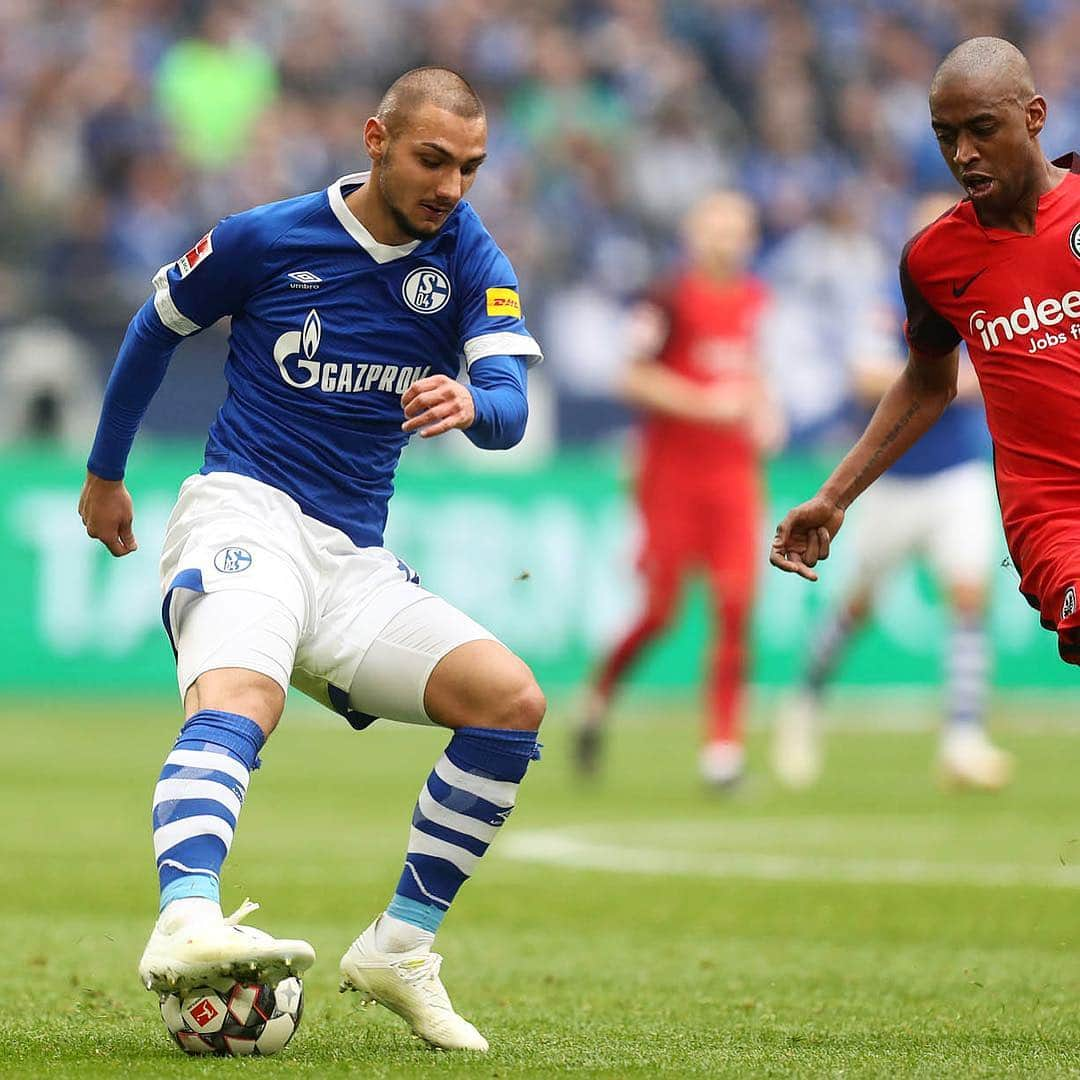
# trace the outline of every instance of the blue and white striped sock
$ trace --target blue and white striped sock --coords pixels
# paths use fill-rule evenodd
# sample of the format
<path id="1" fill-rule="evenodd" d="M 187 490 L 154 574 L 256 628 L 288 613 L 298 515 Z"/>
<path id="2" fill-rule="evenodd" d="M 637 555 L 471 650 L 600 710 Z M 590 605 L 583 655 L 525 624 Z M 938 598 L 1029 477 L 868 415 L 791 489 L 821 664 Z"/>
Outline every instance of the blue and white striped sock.
<path id="1" fill-rule="evenodd" d="M 530 761 L 540 758 L 536 732 L 461 727 L 455 733 L 421 791 L 413 817 L 404 869 L 386 914 L 431 934 L 436 930 L 462 884 L 467 880 L 515 804 L 518 788 Z"/>
<path id="2" fill-rule="evenodd" d="M 984 725 L 988 691 L 989 661 L 986 630 L 981 618 L 961 617 L 955 620 L 951 629 L 946 666 L 946 724 L 950 731 L 978 729 Z"/>
<path id="3" fill-rule="evenodd" d="M 230 847 L 239 814 L 246 794 L 250 772 L 259 766 L 258 753 L 266 739 L 261 729 L 253 720 L 238 714 L 208 709 L 196 713 L 185 723 L 163 767 L 153 796 L 153 838 L 161 891 L 160 906 L 162 910 L 175 899 L 200 897 L 218 902 L 220 898 L 219 876 Z"/>

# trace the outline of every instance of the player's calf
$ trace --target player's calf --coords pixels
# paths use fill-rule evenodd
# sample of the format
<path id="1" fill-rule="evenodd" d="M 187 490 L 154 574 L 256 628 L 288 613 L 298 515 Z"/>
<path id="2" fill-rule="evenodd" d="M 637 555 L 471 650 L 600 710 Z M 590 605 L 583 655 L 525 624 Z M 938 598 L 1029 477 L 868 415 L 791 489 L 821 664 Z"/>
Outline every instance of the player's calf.
<path id="1" fill-rule="evenodd" d="M 278 940 L 261 931 L 237 925 L 256 905 L 246 904 L 227 920 L 220 910 L 220 873 L 231 844 L 252 771 L 260 765 L 258 755 L 265 740 L 262 727 L 244 715 L 205 707 L 187 720 L 163 766 L 154 794 L 153 816 L 154 844 L 160 883 L 160 913 L 139 965 L 140 978 L 148 988 L 161 992 L 195 984 L 217 976 L 273 982 L 305 971 L 314 960 L 314 949 L 306 942 L 293 939 Z"/>
<path id="2" fill-rule="evenodd" d="M 547 704 L 526 665 L 496 641 L 482 640 L 454 648 L 438 662 L 425 688 L 424 705 L 429 718 L 455 731 L 422 789 L 413 814 L 404 868 L 386 911 L 354 943 L 342 959 L 343 989 L 355 989 L 404 1017 L 415 1034 L 440 1047 L 486 1049 L 487 1043 L 470 1024 L 455 1013 L 438 978 L 439 957 L 429 951 L 436 932 L 464 882 L 468 880 L 516 804 L 519 786 L 531 761 L 540 757 L 537 732 Z"/>

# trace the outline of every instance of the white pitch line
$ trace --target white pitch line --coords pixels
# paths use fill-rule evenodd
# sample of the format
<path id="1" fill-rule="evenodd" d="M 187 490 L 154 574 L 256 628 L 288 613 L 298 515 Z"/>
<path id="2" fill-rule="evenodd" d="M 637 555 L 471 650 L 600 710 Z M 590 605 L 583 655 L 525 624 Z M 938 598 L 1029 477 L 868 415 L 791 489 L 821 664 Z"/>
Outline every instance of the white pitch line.
<path id="1" fill-rule="evenodd" d="M 498 849 L 502 856 L 518 861 L 630 874 L 725 878 L 788 882 L 803 881 L 855 884 L 916 884 L 935 885 L 1080 887 L 1080 866 L 1044 866 L 1009 863 L 948 863 L 910 858 L 892 859 L 820 855 L 675 851 L 594 841 L 562 830 L 527 830 L 506 836 Z"/>

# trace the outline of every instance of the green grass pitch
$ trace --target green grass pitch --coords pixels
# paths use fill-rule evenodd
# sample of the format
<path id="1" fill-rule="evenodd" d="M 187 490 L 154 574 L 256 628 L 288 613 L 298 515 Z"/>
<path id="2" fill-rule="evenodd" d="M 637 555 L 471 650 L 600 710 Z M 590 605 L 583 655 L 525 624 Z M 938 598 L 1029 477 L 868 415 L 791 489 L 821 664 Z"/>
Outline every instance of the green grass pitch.
<path id="1" fill-rule="evenodd" d="M 566 713 L 553 709 L 542 762 L 535 766 L 508 826 L 448 917 L 438 942 L 454 1002 L 492 1041 L 487 1057 L 429 1052 L 391 1014 L 337 993 L 337 958 L 392 892 L 416 792 L 445 741 L 441 733 L 381 723 L 362 735 L 302 704 L 291 707 L 254 780 L 225 878 L 224 904 L 260 900 L 255 926 L 312 939 L 320 957 L 306 980 L 307 1012 L 293 1044 L 278 1058 L 247 1061 L 185 1058 L 168 1040 L 151 995 L 140 989 L 134 970 L 154 912 L 156 893 L 148 822 L 151 791 L 178 719 L 168 702 L 104 704 L 6 702 L 0 706 L 0 1074 L 23 1077 L 411 1076 L 1016 1077 L 1080 1075 L 1080 740 L 1058 718 L 1080 712 L 1080 701 L 999 703 L 995 719 L 1020 769 L 1014 787 L 999 796 L 945 795 L 931 782 L 932 732 L 871 731 L 873 720 L 910 719 L 919 709 L 882 695 L 863 704 L 864 724 L 835 731 L 823 784 L 810 794 L 783 793 L 766 776 L 764 737 L 751 743 L 753 775 L 731 798 L 706 794 L 697 783 L 692 708 L 626 706 L 602 783 L 582 791 L 569 769 Z"/>

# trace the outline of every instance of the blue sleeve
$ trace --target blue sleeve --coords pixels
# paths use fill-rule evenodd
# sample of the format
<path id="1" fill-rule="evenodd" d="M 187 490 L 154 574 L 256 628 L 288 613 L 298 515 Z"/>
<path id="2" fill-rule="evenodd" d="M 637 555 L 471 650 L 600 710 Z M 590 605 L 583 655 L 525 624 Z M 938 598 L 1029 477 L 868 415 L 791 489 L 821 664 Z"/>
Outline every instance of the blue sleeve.
<path id="1" fill-rule="evenodd" d="M 95 439 L 87 465 L 90 472 L 106 480 L 123 479 L 127 459 L 138 428 L 153 396 L 159 387 L 171 358 L 183 336 L 164 326 L 156 311 L 152 296 L 139 310 L 129 324 L 107 384 Z"/>
<path id="2" fill-rule="evenodd" d="M 223 316 L 238 313 L 253 290 L 261 264 L 258 256 L 266 244 L 258 209 L 223 219 L 175 262 L 162 267 L 153 279 L 154 294 L 137 312 L 128 327 L 106 388 L 98 428 L 87 469 L 106 480 L 121 480 L 134 438 L 151 400 L 160 385 L 175 348 L 183 338 L 210 326 Z"/>
<path id="3" fill-rule="evenodd" d="M 542 360 L 541 349 L 529 332 L 524 320 L 516 275 L 510 262 L 481 224 L 473 211 L 469 207 L 462 225 L 462 249 L 458 271 L 462 289 L 458 329 L 459 343 L 469 369 L 480 358 L 500 356 L 520 356 L 531 365 Z"/>
<path id="4" fill-rule="evenodd" d="M 469 370 L 470 388 L 476 411 L 475 421 L 464 432 L 473 444 L 482 449 L 508 449 L 519 443 L 524 434 L 528 416 L 527 387 L 527 364 L 523 358 L 515 356 L 488 356 L 473 365 Z"/>
<path id="5" fill-rule="evenodd" d="M 161 268 L 153 279 L 155 307 L 162 324 L 182 336 L 198 332 L 225 316 L 239 313 L 254 290 L 263 266 L 267 240 L 268 208 L 259 207 L 221 220 L 194 247 L 171 264 Z"/>

